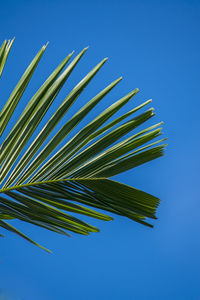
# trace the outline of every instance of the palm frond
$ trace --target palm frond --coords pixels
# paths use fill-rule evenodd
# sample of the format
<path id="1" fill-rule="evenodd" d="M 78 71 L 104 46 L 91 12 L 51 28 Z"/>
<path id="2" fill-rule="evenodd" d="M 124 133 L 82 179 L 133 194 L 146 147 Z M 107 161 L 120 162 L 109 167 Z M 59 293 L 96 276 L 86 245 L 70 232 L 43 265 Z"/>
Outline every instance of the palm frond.
<path id="1" fill-rule="evenodd" d="M 5 135 L 0 147 L 0 227 L 19 235 L 37 246 L 44 248 L 22 233 L 9 223 L 16 219 L 38 226 L 57 233 L 69 236 L 69 232 L 87 235 L 92 232 L 98 232 L 99 229 L 74 216 L 75 213 L 106 221 L 112 220 L 114 218 L 100 211 L 104 211 L 123 216 L 149 227 L 154 227 L 146 219 L 156 219 L 156 210 L 159 204 L 159 199 L 147 193 L 113 180 L 109 178 L 159 157 L 163 155 L 163 151 L 166 145 L 162 143 L 165 139 L 152 141 L 161 135 L 161 122 L 134 133 L 127 137 L 126 135 L 153 117 L 155 113 L 152 108 L 135 115 L 140 110 L 144 109 L 151 101 L 151 99 L 135 107 L 126 113 L 109 121 L 117 112 L 137 94 L 139 90 L 135 89 L 112 104 L 87 124 L 85 119 L 89 112 L 121 81 L 121 77 L 112 82 L 77 111 L 71 118 L 66 120 L 64 124 L 46 144 L 47 139 L 71 107 L 104 64 L 107 58 L 98 63 L 69 93 L 55 112 L 42 128 L 41 122 L 61 89 L 88 48 L 83 49 L 66 67 L 74 52 L 68 55 L 52 73 L 34 95 L 33 95 L 10 131 L 6 133 L 6 128 L 46 48 L 44 45 L 24 73 L 0 112 L 0 136 Z M 0 49 L 0 76 L 2 72 L 13 41 L 4 41 Z M 86 123 L 78 132 L 76 128 L 82 120 Z M 39 125 L 40 130 L 38 135 L 33 139 L 34 134 Z M 68 136 L 71 132 L 75 132 L 69 140 Z M 60 146 L 64 140 L 64 146 Z"/>

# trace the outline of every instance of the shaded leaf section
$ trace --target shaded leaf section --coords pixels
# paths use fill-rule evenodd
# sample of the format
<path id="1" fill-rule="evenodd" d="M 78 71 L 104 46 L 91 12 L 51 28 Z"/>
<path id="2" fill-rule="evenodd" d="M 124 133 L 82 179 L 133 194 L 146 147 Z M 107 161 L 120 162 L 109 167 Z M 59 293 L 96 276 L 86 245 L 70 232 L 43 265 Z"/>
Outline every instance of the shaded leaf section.
<path id="1" fill-rule="evenodd" d="M 89 206 L 127 217 L 135 221 L 151 227 L 153 226 L 144 220 L 148 218 L 156 219 L 155 213 L 159 203 L 159 199 L 151 195 L 121 183 L 109 179 L 91 178 L 93 179 L 77 178 L 79 179 L 43 182 L 10 188 L 5 189 L 1 191 L 0 202 L 0 214 L 7 219 L 17 218 L 21 220 L 44 228 L 62 234 L 67 235 L 67 230 L 79 234 L 87 235 L 91 232 L 99 232 L 97 228 L 65 212 L 66 211 L 80 214 L 103 220 L 111 220 L 113 218 L 87 207 Z M 17 234 L 31 242 L 37 244 L 9 224 L 3 221 L 3 218 L 0 218 L 0 226 Z M 76 202 L 80 202 L 88 206 L 76 204 Z"/>

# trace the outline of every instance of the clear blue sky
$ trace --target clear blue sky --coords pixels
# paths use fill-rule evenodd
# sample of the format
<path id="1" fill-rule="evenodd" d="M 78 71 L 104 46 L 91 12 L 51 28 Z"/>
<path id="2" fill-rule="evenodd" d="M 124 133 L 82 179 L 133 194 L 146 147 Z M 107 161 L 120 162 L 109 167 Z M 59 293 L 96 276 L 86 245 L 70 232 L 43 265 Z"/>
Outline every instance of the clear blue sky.
<path id="1" fill-rule="evenodd" d="M 90 46 L 87 53 L 60 95 L 60 100 L 80 78 L 101 59 L 108 56 L 109 60 L 90 86 L 82 99 L 86 101 L 107 84 L 121 75 L 125 78 L 112 94 L 96 110 L 100 110 L 137 86 L 141 91 L 135 99 L 135 105 L 152 98 L 156 113 L 154 122 L 165 121 L 164 130 L 169 144 L 165 157 L 118 176 L 118 180 L 156 195 L 162 199 L 158 212 L 158 219 L 153 230 L 141 226 L 126 219 L 118 217 L 112 222 L 90 221 L 101 228 L 101 232 L 88 237 L 74 236 L 70 239 L 26 225 L 16 223 L 18 227 L 53 251 L 53 255 L 48 254 L 38 248 L 11 234 L 0 240 L 0 295 L 7 295 L 10 300 L 56 300 L 60 299 L 83 300 L 141 300 L 146 299 L 151 300 L 200 300 L 200 261 L 199 257 L 200 249 L 199 231 L 200 223 L 199 170 L 200 166 L 199 151 L 200 146 L 199 131 L 199 122 L 200 98 L 199 93 L 200 71 L 200 1 L 187 0 L 161 1 L 128 0 L 120 1 L 77 1 L 45 0 L 13 1 L 8 0 L 1 2 L 0 15 L 0 39 L 17 37 L 1 82 L 1 101 L 6 99 L 20 76 L 38 49 L 49 40 L 51 42 L 24 97 L 25 101 L 29 94 L 33 93 L 55 66 L 72 50 L 80 51 L 84 46 Z M 123 111 L 134 107 L 131 102 Z M 24 107 L 22 102 L 19 106 L 19 111 Z"/>

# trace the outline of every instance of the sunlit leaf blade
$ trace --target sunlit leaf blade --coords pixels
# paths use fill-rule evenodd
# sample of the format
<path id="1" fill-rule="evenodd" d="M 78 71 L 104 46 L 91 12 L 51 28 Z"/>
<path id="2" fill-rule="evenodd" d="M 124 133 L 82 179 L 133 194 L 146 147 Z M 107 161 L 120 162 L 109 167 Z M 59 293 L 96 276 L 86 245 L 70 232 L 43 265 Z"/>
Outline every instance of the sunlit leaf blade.
<path id="1" fill-rule="evenodd" d="M 138 154 L 132 153 L 134 154 L 130 154 L 126 157 L 122 157 L 122 158 L 118 160 L 113 162 L 107 166 L 106 166 L 100 171 L 95 174 L 96 176 L 101 177 L 111 177 L 113 176 L 121 173 L 145 163 L 160 157 L 163 156 L 164 152 L 163 152 L 165 145 L 160 146 L 150 149 Z"/>
<path id="2" fill-rule="evenodd" d="M 39 52 L 37 54 L 31 63 L 28 67 L 18 83 L 11 94 L 9 98 L 5 104 L 0 114 L 0 136 L 2 135 L 14 111 L 26 88 L 38 64 L 47 46 L 43 46 Z"/>
<path id="3" fill-rule="evenodd" d="M 32 117 L 29 122 L 25 129 L 19 137 L 17 141 L 14 146 L 9 153 L 6 158 L 3 165 L 3 170 L 1 173 L 1 178 L 0 182 L 2 183 L 9 171 L 21 152 L 24 147 L 36 129 L 41 120 L 52 103 L 60 90 L 71 73 L 87 49 L 86 47 L 71 63 L 66 69 L 52 85 L 43 99 L 41 103 Z M 33 157 L 34 153 L 30 152 L 31 146 L 36 152 L 35 148 L 39 148 L 39 147 L 35 140 L 34 141 L 24 155 L 25 158 L 30 160 L 29 156 Z M 51 126 L 51 132 L 56 124 L 54 121 L 54 116 L 56 116 L 60 113 L 57 111 L 49 121 L 48 124 L 52 125 Z M 66 100 L 64 100 L 62 106 L 61 104 L 63 114 L 65 114 L 68 109 L 64 110 Z M 20 163 L 16 166 L 15 170 L 20 166 L 22 167 L 21 160 Z M 68 100 L 67 104 L 69 104 L 69 108 L 71 104 Z M 30 154 L 27 157 L 27 151 Z M 47 134 L 46 130 L 44 134 Z"/>
<path id="4" fill-rule="evenodd" d="M 5 40 L 1 47 L 0 48 L 0 77 L 1 77 L 3 70 L 5 66 L 6 61 L 11 48 L 14 41 L 14 38 L 13 40 L 9 41 L 11 40 Z"/>
<path id="5" fill-rule="evenodd" d="M 92 121 L 82 129 L 63 146 L 52 158 L 47 161 L 33 177 L 30 181 L 30 183 L 39 178 L 46 179 L 52 178 L 53 175 L 65 165 L 63 164 L 72 157 L 81 149 L 90 142 L 99 136 L 104 133 L 127 117 L 131 115 L 139 109 L 149 103 L 148 101 L 137 107 L 133 109 L 124 115 L 117 118 L 113 121 L 98 130 L 97 129 L 103 124 L 114 114 L 135 95 L 139 91 L 136 89 L 119 100 L 109 107 Z"/>
<path id="6" fill-rule="evenodd" d="M 53 115 L 44 127 L 40 132 L 26 152 L 16 167 L 14 172 L 15 173 L 11 175 L 15 178 L 27 165 L 37 151 L 58 123 L 66 113 L 71 106 L 96 74 L 101 68 L 107 59 L 105 59 L 102 61 L 84 77 L 84 79 L 79 82 L 66 98 L 58 109 Z M 19 182 L 26 180 L 39 164 L 44 160 L 64 138 L 65 126 L 58 133 L 50 142 L 40 153 L 32 163 L 26 169 L 24 174 Z M 12 184 L 13 181 L 10 181 L 5 185 Z"/>
<path id="7" fill-rule="evenodd" d="M 2 44 L 0 48 L 0 75 L 2 74 L 5 64 L 3 64 L 4 59 L 5 55 L 5 50 L 8 42 L 6 39 Z"/>
<path id="8" fill-rule="evenodd" d="M 91 177 L 92 175 L 97 173 L 97 170 L 99 170 L 108 163 L 109 163 L 119 157 L 142 145 L 159 136 L 161 133 L 160 134 L 161 129 L 157 129 L 142 136 L 136 137 L 134 135 L 117 144 L 105 151 L 82 166 L 76 171 L 73 173 L 73 177 Z"/>
<path id="9" fill-rule="evenodd" d="M 82 50 L 65 69 L 65 66 L 71 57 L 72 53 L 67 56 L 53 72 L 32 97 L 9 132 L 5 130 L 17 105 L 21 98 L 46 47 L 45 45 L 38 53 L 23 75 L 0 113 L 0 135 L 5 131 L 8 135 L 0 142 L 0 227 L 16 234 L 30 242 L 48 251 L 21 232 L 9 223 L 19 220 L 65 236 L 70 236 L 68 232 L 86 235 L 100 230 L 82 219 L 88 217 L 106 221 L 113 220 L 114 215 L 122 216 L 149 227 L 154 227 L 149 220 L 155 220 L 157 210 L 160 200 L 156 197 L 134 188 L 110 179 L 111 177 L 122 173 L 162 156 L 166 145 L 162 143 L 167 139 L 156 139 L 162 134 L 160 126 L 163 122 L 137 130 L 139 126 L 143 125 L 155 115 L 153 108 L 143 110 L 152 100 L 147 101 L 114 118 L 115 114 L 140 91 L 135 89 L 106 108 L 93 119 L 88 122 L 86 118 L 89 112 L 117 85 L 121 78 L 114 81 L 102 90 L 83 106 L 78 103 L 80 107 L 74 115 L 63 122 L 59 130 L 51 137 L 50 135 L 70 108 L 103 65 L 107 59 L 103 60 L 94 68 L 74 87 L 54 113 L 50 116 L 44 127 L 40 129 L 39 134 L 34 134 L 43 118 L 71 73 L 87 49 Z M 0 48 L 0 76 L 2 72 L 13 41 L 5 41 Z M 82 121 L 86 123 L 79 129 L 78 125 Z"/>
<path id="10" fill-rule="evenodd" d="M 151 109 L 131 120 L 126 122 L 109 133 L 101 138 L 93 144 L 81 152 L 72 159 L 63 167 L 60 170 L 56 171 L 55 175 L 50 178 L 56 179 L 54 178 L 66 178 L 72 176 L 73 176 L 74 170 L 81 165 L 87 161 L 91 158 L 96 155 L 119 139 L 121 137 L 122 137 L 129 132 L 146 121 L 154 115 Z"/>
<path id="11" fill-rule="evenodd" d="M 44 106 L 42 105 L 45 101 L 46 100 L 48 104 L 48 101 L 52 98 L 48 97 L 50 98 L 45 97 L 45 96 L 49 89 L 50 89 L 60 73 L 63 69 L 73 54 L 69 54 L 54 71 L 40 88 L 31 99 L 28 103 L 21 115 L 7 136 L 4 141 L 1 147 L 1 158 L 0 163 L 1 163 L 14 147 L 17 143 L 19 138 L 28 125 L 32 117 L 35 119 L 36 114 L 38 110 L 44 110 Z"/>

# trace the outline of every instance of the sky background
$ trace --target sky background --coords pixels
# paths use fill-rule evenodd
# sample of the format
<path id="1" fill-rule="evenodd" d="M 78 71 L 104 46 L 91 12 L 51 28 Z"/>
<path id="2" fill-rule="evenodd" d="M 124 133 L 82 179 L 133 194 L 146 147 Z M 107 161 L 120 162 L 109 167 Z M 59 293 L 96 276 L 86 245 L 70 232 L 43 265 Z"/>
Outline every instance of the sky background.
<path id="1" fill-rule="evenodd" d="M 77 53 L 86 46 L 91 46 L 77 67 L 60 94 L 56 103 L 49 112 L 45 120 L 75 84 L 94 66 L 102 59 L 108 56 L 109 60 L 88 87 L 75 106 L 66 117 L 71 116 L 79 107 L 112 81 L 122 75 L 123 80 L 101 104 L 90 114 L 89 119 L 119 98 L 136 87 L 140 89 L 140 93 L 120 112 L 124 112 L 152 97 L 156 115 L 149 125 L 164 120 L 164 136 L 168 138 L 168 147 L 164 157 L 118 176 L 115 179 L 158 196 L 162 201 L 158 211 L 154 229 L 146 228 L 127 219 L 118 217 L 112 222 L 105 222 L 90 219 L 89 221 L 100 228 L 101 232 L 87 237 L 75 235 L 70 239 L 25 224 L 15 223 L 19 228 L 36 240 L 53 251 L 52 256 L 12 234 L 7 233 L 5 239 L 0 240 L 0 299 L 19 300 L 56 300 L 60 299 L 85 300 L 120 300 L 167 299 L 200 300 L 200 261 L 199 257 L 200 247 L 199 233 L 200 223 L 199 212 L 200 208 L 199 189 L 199 149 L 200 145 L 199 132 L 199 125 L 200 34 L 200 1 L 187 0 L 159 1 L 137 1 L 133 0 L 115 1 L 66 1 L 10 0 L 1 2 L 0 17 L 0 35 L 1 41 L 15 36 L 15 41 L 1 81 L 1 103 L 6 100 L 23 72 L 41 46 L 49 40 L 50 43 L 8 128 L 7 133 L 29 98 L 61 60 L 74 49 Z"/>

